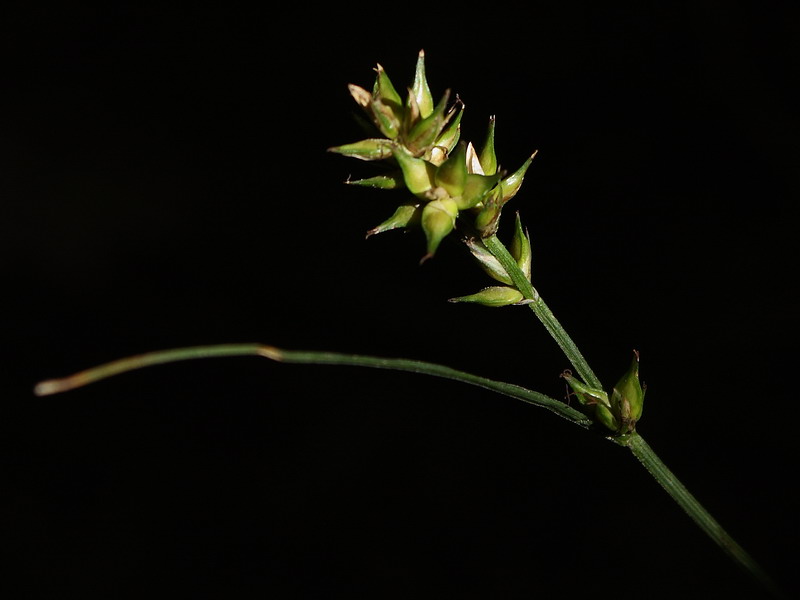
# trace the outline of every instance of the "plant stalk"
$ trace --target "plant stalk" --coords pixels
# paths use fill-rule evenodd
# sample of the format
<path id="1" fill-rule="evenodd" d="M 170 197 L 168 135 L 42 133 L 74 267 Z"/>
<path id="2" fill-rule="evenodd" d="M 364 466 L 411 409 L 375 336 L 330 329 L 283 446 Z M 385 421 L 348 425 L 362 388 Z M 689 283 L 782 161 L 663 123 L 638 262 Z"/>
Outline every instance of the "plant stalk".
<path id="1" fill-rule="evenodd" d="M 785 596 L 772 579 L 763 569 L 728 533 L 700 503 L 661 460 L 641 435 L 635 432 L 616 439 L 617 443 L 627 446 L 646 469 L 673 499 L 695 522 L 729 557 L 760 583 L 777 598 L 785 598 Z"/>
<path id="2" fill-rule="evenodd" d="M 529 303 L 531 309 L 554 339 L 585 383 L 594 388 L 602 389 L 602 384 L 592 370 L 572 339 L 543 300 L 538 292 L 529 281 L 503 243 L 494 235 L 483 239 L 484 245 L 489 251 L 501 264 L 511 278 L 514 285 Z"/>

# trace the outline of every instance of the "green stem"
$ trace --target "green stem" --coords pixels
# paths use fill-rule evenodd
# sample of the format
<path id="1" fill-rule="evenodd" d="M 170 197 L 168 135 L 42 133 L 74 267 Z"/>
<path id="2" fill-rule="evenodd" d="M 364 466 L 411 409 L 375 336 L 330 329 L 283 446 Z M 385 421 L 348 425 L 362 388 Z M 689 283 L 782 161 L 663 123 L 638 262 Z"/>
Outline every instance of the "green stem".
<path id="1" fill-rule="evenodd" d="M 560 401 L 540 393 L 509 383 L 489 379 L 433 363 L 408 359 L 384 358 L 328 352 L 300 351 L 289 351 L 266 345 L 254 343 L 226 344 L 191 347 L 150 352 L 117 360 L 88 369 L 64 378 L 47 380 L 36 385 L 34 393 L 39 396 L 61 393 L 130 371 L 151 366 L 194 359 L 239 356 L 259 356 L 286 363 L 342 365 L 397 370 L 425 374 L 454 380 L 491 390 L 530 404 L 545 408 L 574 423 L 585 428 L 591 427 L 592 423 L 584 414 Z"/>
<path id="2" fill-rule="evenodd" d="M 667 467 L 648 444 L 638 433 L 634 433 L 617 439 L 617 442 L 628 447 L 647 470 L 673 499 L 724 552 L 758 581 L 777 598 L 785 597 L 775 583 L 761 567 L 722 527 Z"/>
<path id="3" fill-rule="evenodd" d="M 503 243 L 498 239 L 495 234 L 483 240 L 484 244 L 491 254 L 497 258 L 512 280 L 514 285 L 529 303 L 531 309 L 557 343 L 585 383 L 594 388 L 602 389 L 602 385 L 571 338 L 522 271 Z"/>

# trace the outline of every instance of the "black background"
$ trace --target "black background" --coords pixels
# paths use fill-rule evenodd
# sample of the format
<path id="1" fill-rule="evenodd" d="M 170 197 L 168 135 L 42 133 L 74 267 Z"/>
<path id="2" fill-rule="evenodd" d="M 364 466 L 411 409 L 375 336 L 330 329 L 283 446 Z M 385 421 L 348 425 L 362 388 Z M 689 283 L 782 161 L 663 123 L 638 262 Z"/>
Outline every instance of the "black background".
<path id="1" fill-rule="evenodd" d="M 437 98 L 448 86 L 466 102 L 463 136 L 480 141 L 489 115 L 497 115 L 497 151 L 503 167 L 516 168 L 535 149 L 540 151 L 510 209 L 519 210 L 534 240 L 534 283 L 605 383 L 614 383 L 637 347 L 649 393 L 639 430 L 685 484 L 788 591 L 796 591 L 796 395 L 795 206 L 798 190 L 798 14 L 785 3 L 704 2 L 528 3 L 520 7 L 401 4 L 154 9 L 76 4 L 19 11 L 3 22 L 3 104 L 0 138 L 3 300 L 0 524 L 6 585 L 23 581 L 27 596 L 142 597 L 158 590 L 179 597 L 572 597 L 588 593 L 635 593 L 650 598 L 762 597 L 759 589 L 702 534 L 626 451 L 538 409 L 482 390 L 416 375 L 342 368 L 278 365 L 256 358 L 222 359 L 152 368 L 56 397 L 34 398 L 32 384 L 131 353 L 195 344 L 256 341 L 294 349 L 319 349 L 430 360 L 562 397 L 565 359 L 527 308 L 488 309 L 445 302 L 491 283 L 451 239 L 423 266 L 420 235 L 393 232 L 365 240 L 363 234 L 390 214 L 403 195 L 345 187 L 346 177 L 370 174 L 367 164 L 326 153 L 326 147 L 360 139 L 346 83 L 372 86 L 374 64 L 380 61 L 399 88 L 411 83 L 417 51 L 426 50 L 429 81 Z"/>

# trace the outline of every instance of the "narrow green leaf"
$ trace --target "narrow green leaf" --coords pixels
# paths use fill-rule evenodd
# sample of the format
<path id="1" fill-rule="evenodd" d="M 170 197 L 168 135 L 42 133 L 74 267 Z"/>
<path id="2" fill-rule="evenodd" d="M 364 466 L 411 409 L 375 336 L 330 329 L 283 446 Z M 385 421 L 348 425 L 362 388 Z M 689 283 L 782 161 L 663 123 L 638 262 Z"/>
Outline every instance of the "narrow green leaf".
<path id="1" fill-rule="evenodd" d="M 107 378 L 143 368 L 188 360 L 237 356 L 247 356 L 262 357 L 284 363 L 349 366 L 395 370 L 429 375 L 457 381 L 491 390 L 518 400 L 547 409 L 577 425 L 586 428 L 591 427 L 591 423 L 583 414 L 558 400 L 514 384 L 493 380 L 441 365 L 422 361 L 398 358 L 387 358 L 316 351 L 291 351 L 256 343 L 243 343 L 188 347 L 150 352 L 117 360 L 97 366 L 64 378 L 40 382 L 34 389 L 35 395 L 42 396 L 66 392 Z"/>

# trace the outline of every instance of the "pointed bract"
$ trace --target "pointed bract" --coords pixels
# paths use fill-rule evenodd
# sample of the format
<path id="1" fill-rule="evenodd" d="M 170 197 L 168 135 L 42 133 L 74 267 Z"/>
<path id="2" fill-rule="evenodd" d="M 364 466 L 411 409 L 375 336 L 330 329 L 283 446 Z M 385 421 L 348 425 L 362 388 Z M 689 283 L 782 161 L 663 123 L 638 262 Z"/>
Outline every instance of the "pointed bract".
<path id="1" fill-rule="evenodd" d="M 494 140 L 495 136 L 495 118 L 493 115 L 490 119 L 486 139 L 480 153 L 479 158 L 480 163 L 483 169 L 484 174 L 489 175 L 496 174 L 498 165 L 495 150 Z"/>
<path id="2" fill-rule="evenodd" d="M 401 108 L 403 104 L 402 98 L 395 88 L 382 66 L 379 63 L 375 69 L 377 74 L 373 90 L 373 96 L 380 99 L 382 101 Z"/>
<path id="3" fill-rule="evenodd" d="M 466 144 L 462 142 L 457 145 L 454 152 L 450 154 L 446 161 L 437 168 L 435 178 L 435 184 L 445 189 L 450 196 L 454 198 L 461 196 L 463 193 L 467 178 L 466 157 Z"/>
<path id="4" fill-rule="evenodd" d="M 440 134 L 446 123 L 445 118 L 445 112 L 451 91 L 447 90 L 440 102 L 430 114 L 417 122 L 404 137 L 403 142 L 410 152 L 416 156 L 421 156 L 428 151 Z"/>
<path id="5" fill-rule="evenodd" d="M 420 49 L 416 65 L 414 82 L 412 88 L 412 93 L 419 108 L 420 114 L 423 119 L 428 117 L 434 111 L 434 104 L 432 95 L 427 80 L 425 70 L 424 51 Z"/>
<path id="6" fill-rule="evenodd" d="M 404 113 L 402 100 L 382 66 L 378 64 L 376 68 L 377 74 L 372 94 L 373 98 L 370 106 L 376 123 L 383 134 L 392 139 L 396 138 L 400 133 Z"/>
<path id="7" fill-rule="evenodd" d="M 510 175 L 504 178 L 501 183 L 502 191 L 501 203 L 504 204 L 510 200 L 519 190 L 523 182 L 524 177 L 538 151 L 536 151 L 527 159 L 519 169 Z"/>
<path id="8" fill-rule="evenodd" d="M 403 173 L 404 181 L 410 192 L 421 199 L 427 199 L 426 194 L 433 186 L 435 166 L 419 158 L 412 156 L 404 148 L 396 147 L 392 149 L 392 155 L 397 161 Z"/>
<path id="9" fill-rule="evenodd" d="M 491 175 L 482 175 L 474 173 L 468 173 L 466 179 L 462 195 L 459 199 L 459 208 L 463 210 L 475 207 L 482 202 L 495 186 L 499 179 L 499 174 Z"/>

